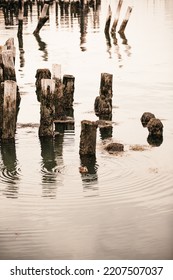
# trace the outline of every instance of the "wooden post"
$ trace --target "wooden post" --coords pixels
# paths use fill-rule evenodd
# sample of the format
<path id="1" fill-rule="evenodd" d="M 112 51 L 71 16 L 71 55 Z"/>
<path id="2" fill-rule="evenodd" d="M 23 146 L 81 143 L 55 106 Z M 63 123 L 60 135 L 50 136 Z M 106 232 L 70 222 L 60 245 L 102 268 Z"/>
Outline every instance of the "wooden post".
<path id="1" fill-rule="evenodd" d="M 115 17 L 111 30 L 111 34 L 114 34 L 116 30 L 117 25 L 119 20 L 120 12 L 122 6 L 123 0 L 119 0 L 117 8 Z"/>
<path id="2" fill-rule="evenodd" d="M 50 79 L 42 79 L 41 82 L 41 86 L 42 92 L 41 96 L 40 113 L 41 114 L 39 132 L 39 137 L 47 136 L 52 137 L 53 137 L 53 123 L 55 112 L 54 100 L 55 86 L 55 81 Z"/>
<path id="3" fill-rule="evenodd" d="M 79 154 L 82 155 L 95 155 L 96 151 L 96 147 L 97 123 L 95 122 L 84 120 L 81 123 L 81 128 L 80 143 L 80 147 Z"/>
<path id="4" fill-rule="evenodd" d="M 44 4 L 41 14 L 41 15 L 38 22 L 37 26 L 33 33 L 34 35 L 38 34 L 43 26 L 49 18 L 49 16 L 47 16 L 47 13 L 49 6 L 48 4 Z"/>
<path id="5" fill-rule="evenodd" d="M 2 59 L 4 71 L 4 80 L 11 80 L 16 81 L 16 77 L 14 64 L 13 55 L 13 51 L 9 50 L 5 50 L 7 51 L 2 51 Z"/>
<path id="6" fill-rule="evenodd" d="M 61 65 L 57 64 L 53 64 L 52 67 L 52 77 L 55 81 L 55 120 L 59 120 L 64 119 L 65 115 L 64 109 L 63 98 L 63 86 L 61 80 Z M 56 126 L 55 127 L 56 129 Z"/>
<path id="7" fill-rule="evenodd" d="M 108 13 L 107 17 L 104 31 L 105 33 L 109 33 L 110 26 L 112 15 L 112 13 L 110 5 L 109 5 L 108 9 Z"/>
<path id="8" fill-rule="evenodd" d="M 10 38 L 6 41 L 5 45 L 7 48 L 7 50 L 11 50 L 13 57 L 14 64 L 15 64 L 16 50 L 15 46 L 14 45 L 14 38 Z"/>
<path id="9" fill-rule="evenodd" d="M 4 94 L 3 111 L 3 115 L 2 134 L 2 139 L 13 139 L 15 138 L 16 122 L 16 105 L 17 87 L 16 83 L 17 82 L 8 80 L 4 82 Z"/>
<path id="10" fill-rule="evenodd" d="M 73 117 L 73 109 L 74 93 L 74 85 L 75 77 L 72 75 L 64 75 L 63 78 L 63 102 L 66 116 L 70 116 Z"/>
<path id="11" fill-rule="evenodd" d="M 19 1 L 21 2 L 20 5 L 18 16 L 18 33 L 17 34 L 18 38 L 21 38 L 23 35 L 23 1 Z"/>
<path id="12" fill-rule="evenodd" d="M 100 96 L 97 96 L 95 100 L 94 106 L 95 114 L 101 119 L 107 120 L 111 120 L 112 118 L 112 82 L 113 74 L 103 73 L 101 74 L 100 91 Z"/>
<path id="13" fill-rule="evenodd" d="M 123 33 L 124 32 L 130 17 L 132 11 L 132 7 L 129 6 L 127 9 L 127 11 L 125 17 L 125 18 L 122 23 L 118 32 L 121 33 Z"/>
<path id="14" fill-rule="evenodd" d="M 35 86 L 36 84 L 36 91 L 37 99 L 40 103 L 41 94 L 42 92 L 41 85 L 41 80 L 44 79 L 51 79 L 51 73 L 49 69 L 45 68 L 41 69 L 37 69 L 35 77 L 36 79 Z"/>
<path id="15" fill-rule="evenodd" d="M 0 65 L 0 83 L 4 81 L 3 74 L 3 69 Z"/>

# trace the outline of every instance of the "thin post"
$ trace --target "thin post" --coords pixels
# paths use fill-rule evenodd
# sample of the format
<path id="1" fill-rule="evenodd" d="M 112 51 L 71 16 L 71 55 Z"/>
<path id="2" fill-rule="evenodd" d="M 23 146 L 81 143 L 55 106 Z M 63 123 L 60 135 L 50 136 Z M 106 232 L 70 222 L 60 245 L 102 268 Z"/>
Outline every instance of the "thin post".
<path id="1" fill-rule="evenodd" d="M 97 123 L 95 122 L 84 120 L 81 123 L 81 128 L 80 143 L 80 147 L 79 154 L 82 155 L 95 155 L 96 151 L 96 147 Z"/>
<path id="2" fill-rule="evenodd" d="M 109 33 L 110 26 L 112 15 L 112 13 L 110 5 L 109 4 L 108 10 L 108 14 L 107 15 L 105 27 L 104 31 L 105 33 Z"/>
<path id="3" fill-rule="evenodd" d="M 16 105 L 17 87 L 16 83 L 17 82 L 8 80 L 4 82 L 4 94 L 3 111 L 3 115 L 2 134 L 2 139 L 13 139 L 15 138 L 16 122 Z"/>
<path id="4" fill-rule="evenodd" d="M 42 79 L 41 82 L 41 86 L 42 92 L 41 96 L 40 113 L 41 114 L 39 132 L 39 137 L 47 136 L 52 137 L 53 137 L 53 123 L 55 112 L 54 99 L 55 85 L 55 81 L 50 79 Z"/>
<path id="5" fill-rule="evenodd" d="M 117 8 L 115 17 L 111 30 L 111 34 L 114 34 L 116 30 L 117 25 L 119 20 L 121 8 L 122 6 L 123 0 L 119 0 Z"/>
<path id="6" fill-rule="evenodd" d="M 43 26 L 49 18 L 49 16 L 47 16 L 47 14 L 49 6 L 48 4 L 44 4 L 39 20 L 36 28 L 33 33 L 34 35 L 38 34 Z"/>
<path id="7" fill-rule="evenodd" d="M 118 32 L 121 33 L 123 33 L 124 32 L 130 17 L 132 11 L 132 7 L 129 6 L 127 9 L 126 13 L 125 18 L 122 23 Z"/>

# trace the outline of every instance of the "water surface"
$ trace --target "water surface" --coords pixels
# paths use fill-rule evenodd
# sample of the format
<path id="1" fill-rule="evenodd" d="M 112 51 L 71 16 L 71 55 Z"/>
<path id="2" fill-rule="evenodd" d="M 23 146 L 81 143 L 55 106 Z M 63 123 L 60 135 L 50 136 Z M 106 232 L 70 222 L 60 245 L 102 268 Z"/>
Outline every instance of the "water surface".
<path id="1" fill-rule="evenodd" d="M 121 38 L 119 34 L 108 42 L 104 34 L 104 26 L 109 1 L 105 1 L 96 9 L 91 8 L 85 15 L 81 13 L 71 16 L 68 12 L 61 14 L 60 8 L 55 14 L 55 5 L 50 6 L 50 19 L 42 29 L 38 38 L 34 37 L 32 33 L 36 27 L 38 16 L 36 7 L 24 18 L 23 51 L 19 49 L 17 37 L 17 23 L 15 18 L 12 24 L 5 25 L 2 9 L 0 9 L 0 44 L 4 44 L 8 38 L 14 37 L 16 48 L 16 72 L 22 100 L 19 113 L 15 143 L 0 143 L 0 259 L 173 259 L 173 253 L 173 167 L 172 163 L 173 153 L 173 84 L 172 80 L 173 60 L 173 0 L 149 0 L 139 1 L 124 1 L 121 13 L 120 23 L 123 18 L 128 5 L 133 5 L 133 11 L 125 32 L 126 38 Z M 71 74 L 75 76 L 75 98 L 74 105 L 75 131 L 60 136 L 53 140 L 41 141 L 38 137 L 38 129 L 40 118 L 40 106 L 35 93 L 35 75 L 38 68 L 45 67 L 51 69 L 54 63 L 62 64 L 62 74 Z M 85 119 L 97 120 L 93 109 L 95 97 L 99 94 L 100 76 L 102 72 L 113 73 L 113 126 L 107 139 L 98 128 L 96 156 L 89 164 L 90 172 L 86 175 L 81 175 L 78 168 L 81 164 L 79 153 L 80 121 Z M 151 145 L 147 129 L 141 125 L 140 118 L 144 111 L 149 111 L 162 120 L 164 126 L 163 141 L 156 146 Z M 123 143 L 126 151 L 121 156 L 109 155 L 102 147 L 111 141 Z M 144 149 L 137 151 L 131 148 L 136 144 Z M 116 10 L 116 1 L 111 1 L 112 11 Z"/>

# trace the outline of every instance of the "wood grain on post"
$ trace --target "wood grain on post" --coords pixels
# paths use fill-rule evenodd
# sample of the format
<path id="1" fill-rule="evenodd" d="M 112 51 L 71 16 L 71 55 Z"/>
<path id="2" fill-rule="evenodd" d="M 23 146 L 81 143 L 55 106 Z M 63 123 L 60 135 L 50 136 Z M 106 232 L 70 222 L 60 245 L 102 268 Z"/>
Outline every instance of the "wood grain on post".
<path id="1" fill-rule="evenodd" d="M 44 79 L 51 79 L 51 73 L 49 69 L 45 68 L 41 69 L 37 69 L 35 77 L 36 79 L 36 83 L 35 81 L 36 89 L 37 99 L 40 103 L 41 94 L 42 90 L 41 89 L 41 80 Z"/>
<path id="2" fill-rule="evenodd" d="M 13 55 L 13 51 L 9 50 L 5 50 L 7 51 L 2 51 L 2 59 L 4 71 L 4 80 L 11 80 L 16 81 L 16 78 L 15 69 Z"/>
<path id="3" fill-rule="evenodd" d="M 47 136 L 52 137 L 53 135 L 53 123 L 55 112 L 54 100 L 55 86 L 55 81 L 50 79 L 42 79 L 41 82 L 42 93 L 41 96 L 40 113 L 41 117 L 40 118 L 39 137 Z"/>
<path id="4" fill-rule="evenodd" d="M 16 122 L 16 103 L 17 89 L 17 85 L 15 81 L 12 81 L 8 80 L 4 82 L 4 94 L 3 111 L 3 115 L 2 134 L 2 139 L 13 139 L 15 138 Z"/>
<path id="5" fill-rule="evenodd" d="M 129 6 L 127 9 L 127 11 L 125 17 L 125 18 L 122 23 L 118 32 L 120 33 L 124 33 L 126 27 L 130 17 L 132 11 L 132 7 Z"/>
<path id="6" fill-rule="evenodd" d="M 6 41 L 5 45 L 7 48 L 7 50 L 11 50 L 12 51 L 14 64 L 15 64 L 16 50 L 15 46 L 14 45 L 14 38 L 10 38 Z"/>
<path id="7" fill-rule="evenodd" d="M 96 143 L 97 127 L 97 123 L 95 122 L 84 120 L 81 123 L 81 128 L 80 143 L 80 147 L 79 154 L 82 155 L 95 155 L 96 151 Z"/>
<path id="8" fill-rule="evenodd" d="M 74 85 L 75 77 L 72 75 L 64 75 L 63 78 L 63 83 L 64 87 L 63 92 L 64 104 L 64 108 L 67 109 L 71 109 L 73 107 L 74 95 Z"/>
<path id="9" fill-rule="evenodd" d="M 33 33 L 34 35 L 38 34 L 43 26 L 49 18 L 49 16 L 47 16 L 47 14 L 49 6 L 48 4 L 44 4 L 39 20 L 36 28 Z"/>

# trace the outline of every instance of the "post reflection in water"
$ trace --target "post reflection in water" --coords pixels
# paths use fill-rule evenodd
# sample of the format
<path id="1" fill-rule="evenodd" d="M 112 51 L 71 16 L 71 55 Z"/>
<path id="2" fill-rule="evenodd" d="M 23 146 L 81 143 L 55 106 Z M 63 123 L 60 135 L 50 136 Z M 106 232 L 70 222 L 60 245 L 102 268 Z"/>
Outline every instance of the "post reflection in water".
<path id="1" fill-rule="evenodd" d="M 43 193 L 43 197 L 54 198 L 56 198 L 56 193 L 57 187 L 61 185 L 62 183 L 62 176 L 61 176 L 63 169 L 63 161 L 62 157 L 63 149 L 63 135 L 59 135 L 54 139 L 51 137 L 40 137 L 41 155 L 42 159 L 41 168 Z"/>
<path id="2" fill-rule="evenodd" d="M 48 55 L 47 46 L 45 42 L 43 41 L 42 40 L 39 34 L 34 34 L 35 37 L 37 42 L 38 42 L 39 50 L 43 52 L 43 55 L 42 56 L 44 61 L 48 61 Z"/>
<path id="3" fill-rule="evenodd" d="M 81 166 L 84 167 L 86 167 L 88 171 L 87 173 L 81 173 L 81 176 L 83 184 L 83 189 L 85 196 L 96 196 L 100 195 L 98 193 L 98 173 L 97 175 L 98 166 L 96 160 L 96 156 L 94 155 L 80 155 Z"/>
<path id="4" fill-rule="evenodd" d="M 5 142 L 1 142 L 1 147 L 0 145 L 2 160 L 2 164 L 0 168 L 0 173 L 1 181 L 5 183 L 6 187 L 4 194 L 7 198 L 18 198 L 18 190 L 19 186 L 18 182 L 20 178 L 20 168 L 18 168 L 18 162 L 17 160 L 15 142 L 13 141 L 3 141 Z"/>

